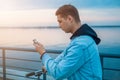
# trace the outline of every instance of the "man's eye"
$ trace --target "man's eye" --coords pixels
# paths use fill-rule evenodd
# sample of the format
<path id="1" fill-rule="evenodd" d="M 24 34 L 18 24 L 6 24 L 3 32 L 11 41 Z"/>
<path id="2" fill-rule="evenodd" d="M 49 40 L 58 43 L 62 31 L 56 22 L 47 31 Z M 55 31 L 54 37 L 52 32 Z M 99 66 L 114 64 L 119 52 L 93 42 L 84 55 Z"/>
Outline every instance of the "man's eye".
<path id="1" fill-rule="evenodd" d="M 62 21 L 59 21 L 60 24 Z"/>

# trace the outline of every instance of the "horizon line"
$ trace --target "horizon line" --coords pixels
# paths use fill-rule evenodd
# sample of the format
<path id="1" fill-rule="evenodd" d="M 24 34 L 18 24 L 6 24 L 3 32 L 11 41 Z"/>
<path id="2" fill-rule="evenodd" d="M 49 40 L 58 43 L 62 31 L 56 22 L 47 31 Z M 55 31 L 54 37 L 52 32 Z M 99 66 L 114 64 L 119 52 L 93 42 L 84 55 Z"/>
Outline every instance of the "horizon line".
<path id="1" fill-rule="evenodd" d="M 53 28 L 60 28 L 57 26 L 39 26 L 27 27 L 28 26 L 24 27 L 20 26 L 22 27 L 0 27 L 2 29 L 34 29 L 32 28 L 37 29 L 45 29 L 50 28 L 48 29 Z M 92 27 L 120 27 L 120 25 L 89 25 Z"/>

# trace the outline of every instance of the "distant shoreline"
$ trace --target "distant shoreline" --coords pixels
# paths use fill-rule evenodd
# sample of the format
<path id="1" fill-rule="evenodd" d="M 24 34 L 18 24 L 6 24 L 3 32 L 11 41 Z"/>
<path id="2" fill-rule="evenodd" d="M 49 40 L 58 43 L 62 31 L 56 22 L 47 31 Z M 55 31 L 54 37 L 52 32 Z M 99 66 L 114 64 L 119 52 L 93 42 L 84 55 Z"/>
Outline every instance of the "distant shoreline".
<path id="1" fill-rule="evenodd" d="M 33 27 L 0 27 L 0 29 L 58 29 L 60 27 L 56 26 L 40 26 L 36 27 L 37 26 Z M 115 26 L 117 25 L 113 26 L 115 25 L 111 26 L 113 25 L 108 26 L 110 25 L 106 26 L 107 25 L 103 26 L 91 26 L 91 27 L 95 28 L 99 27 L 97 28 L 114 28 L 112 27 L 116 28 L 120 27 L 120 25 Z"/>
<path id="2" fill-rule="evenodd" d="M 60 27 L 54 26 L 41 26 L 39 27 L 0 27 L 0 29 L 53 29 L 58 28 Z"/>

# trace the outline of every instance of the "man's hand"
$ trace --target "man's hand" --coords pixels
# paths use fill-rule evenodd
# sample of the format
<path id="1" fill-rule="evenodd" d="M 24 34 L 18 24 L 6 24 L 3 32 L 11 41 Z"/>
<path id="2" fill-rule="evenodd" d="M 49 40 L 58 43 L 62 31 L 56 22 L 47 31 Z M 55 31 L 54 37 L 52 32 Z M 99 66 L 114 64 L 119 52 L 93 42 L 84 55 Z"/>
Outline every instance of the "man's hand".
<path id="1" fill-rule="evenodd" d="M 46 51 L 44 47 L 41 43 L 37 42 L 39 43 L 33 43 L 34 47 L 35 45 L 36 51 L 40 53 L 40 55 L 43 55 Z"/>
<path id="2" fill-rule="evenodd" d="M 42 66 L 42 70 L 44 74 L 45 73 L 47 72 L 44 66 Z"/>

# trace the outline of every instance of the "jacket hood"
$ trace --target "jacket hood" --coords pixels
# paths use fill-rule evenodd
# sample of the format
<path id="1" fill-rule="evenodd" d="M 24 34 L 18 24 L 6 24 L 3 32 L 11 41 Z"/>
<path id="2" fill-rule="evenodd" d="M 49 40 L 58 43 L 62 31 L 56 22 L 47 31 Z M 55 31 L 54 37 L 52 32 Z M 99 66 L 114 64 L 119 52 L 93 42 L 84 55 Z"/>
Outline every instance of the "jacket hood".
<path id="1" fill-rule="evenodd" d="M 84 35 L 88 35 L 88 36 L 92 37 L 96 44 L 99 44 L 101 40 L 100 41 L 100 37 L 99 39 L 95 31 L 90 27 L 86 24 L 83 24 L 71 37 L 70 39 L 72 39 L 78 36 Z"/>

